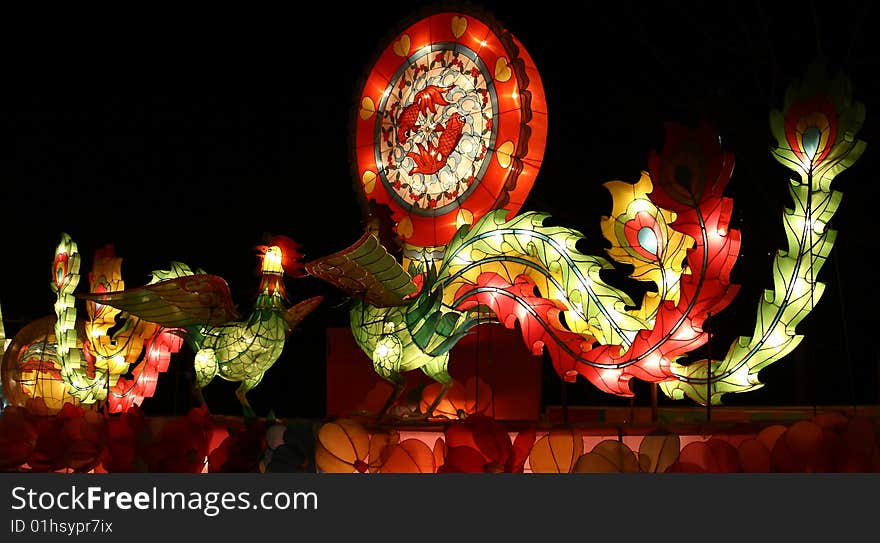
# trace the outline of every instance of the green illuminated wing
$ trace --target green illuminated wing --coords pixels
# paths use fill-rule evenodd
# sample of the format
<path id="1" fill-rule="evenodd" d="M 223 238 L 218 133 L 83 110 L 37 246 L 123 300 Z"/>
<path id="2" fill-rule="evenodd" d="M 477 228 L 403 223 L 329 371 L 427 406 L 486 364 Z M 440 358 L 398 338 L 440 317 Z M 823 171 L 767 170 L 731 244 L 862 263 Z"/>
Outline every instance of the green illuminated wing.
<path id="1" fill-rule="evenodd" d="M 186 328 L 205 325 L 219 325 L 241 318 L 232 303 L 231 293 L 225 280 L 219 276 L 207 274 L 198 274 L 162 280 L 140 287 L 115 292 L 78 294 L 77 297 L 113 307 L 150 322 L 171 328 Z"/>
<path id="2" fill-rule="evenodd" d="M 323 296 L 315 296 L 302 301 L 296 304 L 284 312 L 284 318 L 287 324 L 291 331 L 296 328 L 302 320 L 318 307 L 323 300 Z"/>
<path id="3" fill-rule="evenodd" d="M 305 270 L 310 274 L 323 280 L 350 294 L 361 298 L 368 303 L 377 307 L 389 307 L 407 305 L 407 297 L 415 292 L 417 288 L 411 277 L 394 257 L 390 255 L 373 234 L 367 231 L 358 241 L 348 248 L 334 254 L 314 260 L 304 265 Z"/>

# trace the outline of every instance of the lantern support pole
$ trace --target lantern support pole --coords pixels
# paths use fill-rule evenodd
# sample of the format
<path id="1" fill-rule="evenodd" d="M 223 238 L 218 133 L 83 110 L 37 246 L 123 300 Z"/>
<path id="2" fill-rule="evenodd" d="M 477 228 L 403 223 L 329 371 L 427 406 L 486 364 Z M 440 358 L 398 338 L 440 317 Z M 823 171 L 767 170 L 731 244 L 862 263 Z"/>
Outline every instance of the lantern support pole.
<path id="1" fill-rule="evenodd" d="M 708 313 L 705 323 L 705 328 L 708 333 L 708 338 L 707 342 L 708 352 L 707 377 L 706 416 L 707 422 L 711 422 L 712 410 L 712 401 L 711 397 L 712 393 L 712 364 L 713 360 L 712 355 L 712 346 L 714 334 L 711 325 L 712 313 Z"/>
<path id="2" fill-rule="evenodd" d="M 560 395 L 562 407 L 562 419 L 563 423 L 568 423 L 569 420 L 568 413 L 567 383 L 562 379 L 560 379 L 561 388 Z"/>
<path id="3" fill-rule="evenodd" d="M 652 423 L 656 423 L 658 420 L 658 388 L 657 383 L 651 383 L 650 391 L 651 409 L 651 419 Z"/>

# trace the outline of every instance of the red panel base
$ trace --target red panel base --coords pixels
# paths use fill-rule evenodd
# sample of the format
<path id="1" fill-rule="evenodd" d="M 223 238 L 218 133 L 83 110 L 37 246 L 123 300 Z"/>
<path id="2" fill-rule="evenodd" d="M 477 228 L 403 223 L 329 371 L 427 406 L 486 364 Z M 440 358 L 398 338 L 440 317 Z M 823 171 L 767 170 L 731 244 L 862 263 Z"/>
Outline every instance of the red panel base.
<path id="1" fill-rule="evenodd" d="M 477 389 L 479 403 L 488 402 L 486 414 L 500 420 L 538 421 L 541 410 L 542 357 L 533 355 L 526 349 L 518 332 L 496 325 L 487 324 L 481 326 L 460 341 L 450 354 L 449 372 L 455 380 L 463 383 L 476 376 L 492 390 Z M 382 407 L 392 388 L 374 373 L 371 361 L 356 344 L 349 328 L 327 328 L 327 376 L 326 411 L 328 416 L 349 416 L 362 411 L 374 412 Z M 433 382 L 419 370 L 406 373 L 407 386 L 398 404 L 412 409 L 418 406 L 422 387 Z"/>

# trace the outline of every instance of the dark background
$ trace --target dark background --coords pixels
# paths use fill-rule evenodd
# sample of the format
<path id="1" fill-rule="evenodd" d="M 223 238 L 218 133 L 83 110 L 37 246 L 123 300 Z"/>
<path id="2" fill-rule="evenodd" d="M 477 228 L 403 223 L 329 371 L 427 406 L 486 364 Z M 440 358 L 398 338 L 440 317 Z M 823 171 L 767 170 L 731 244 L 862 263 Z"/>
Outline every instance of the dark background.
<path id="1" fill-rule="evenodd" d="M 394 1 L 371 4 L 310 3 L 248 12 L 103 14 L 107 23 L 45 25 L 38 19 L 23 21 L 20 35 L 9 36 L 0 101 L 0 184 L 2 188 L 0 300 L 9 337 L 27 321 L 52 312 L 53 296 L 48 286 L 53 251 L 62 230 L 78 241 L 86 272 L 95 249 L 113 242 L 128 287 L 146 283 L 150 273 L 176 259 L 226 277 L 235 301 L 247 315 L 258 285 L 256 247 L 266 233 L 285 234 L 303 243 L 307 260 L 340 250 L 359 238 L 363 226 L 350 171 L 349 125 L 357 103 L 359 82 L 400 22 L 428 3 Z M 867 120 L 859 135 L 869 146 L 861 161 L 835 179 L 844 199 L 831 225 L 840 233 L 831 257 L 818 278 L 828 284 L 824 298 L 797 330 L 807 337 L 793 354 L 761 373 L 764 389 L 727 398 L 729 404 L 876 404 L 878 394 L 874 262 L 878 247 L 874 221 L 878 195 L 876 174 L 878 57 L 870 43 L 879 18 L 873 2 L 620 2 L 481 3 L 524 43 L 542 74 L 549 110 L 549 137 L 543 166 L 523 210 L 542 210 L 585 234 L 584 249 L 600 253 L 607 245 L 599 231 L 599 218 L 610 210 L 610 197 L 600 183 L 614 179 L 636 181 L 650 150 L 662 148 L 662 124 L 669 120 L 691 125 L 704 118 L 714 124 L 738 162 L 726 194 L 735 198 L 734 226 L 742 231 L 742 253 L 732 274 L 742 293 L 716 321 L 715 354 L 722 354 L 735 337 L 752 333 L 758 297 L 771 284 L 770 253 L 785 246 L 780 216 L 789 201 L 785 182 L 791 174 L 770 156 L 769 109 L 781 106 L 785 87 L 821 51 L 832 69 L 849 74 L 856 98 L 867 105 Z M 292 301 L 323 293 L 327 301 L 293 333 L 281 358 L 249 397 L 258 413 L 308 417 L 324 415 L 325 327 L 347 325 L 346 297 L 313 277 L 287 282 Z M 142 406 L 152 413 L 184 412 L 189 406 L 188 383 L 192 353 L 184 349 L 160 378 L 157 394 Z M 568 401 L 585 405 L 629 405 L 582 382 L 567 387 Z M 216 380 L 205 391 L 211 410 L 235 413 L 234 384 Z M 560 402 L 560 384 L 545 361 L 544 399 L 548 405 Z M 636 383 L 638 406 L 647 403 L 646 384 Z"/>

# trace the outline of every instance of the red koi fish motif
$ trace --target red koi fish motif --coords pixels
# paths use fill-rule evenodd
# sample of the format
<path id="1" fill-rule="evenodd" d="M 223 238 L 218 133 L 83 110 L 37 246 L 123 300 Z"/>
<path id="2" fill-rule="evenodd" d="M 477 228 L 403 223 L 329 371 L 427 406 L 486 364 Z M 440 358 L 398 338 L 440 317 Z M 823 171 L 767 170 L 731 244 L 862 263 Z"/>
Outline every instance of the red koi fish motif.
<path id="1" fill-rule="evenodd" d="M 428 115 L 429 110 L 432 114 L 436 114 L 438 106 L 442 106 L 449 105 L 449 102 L 445 99 L 444 94 L 453 88 L 452 86 L 444 87 L 439 87 L 431 85 L 416 93 L 412 103 L 403 110 L 398 118 L 397 138 L 399 143 L 404 144 L 407 140 L 411 131 L 418 126 L 417 122 L 420 114 Z"/>
<path id="2" fill-rule="evenodd" d="M 418 173 L 428 175 L 436 173 L 446 165 L 448 157 L 457 146 L 461 138 L 466 119 L 459 113 L 453 113 L 445 126 L 439 126 L 434 130 L 441 133 L 436 145 L 429 141 L 427 147 L 417 143 L 419 153 L 410 152 L 406 155 L 415 161 L 416 166 L 409 171 L 409 176 Z"/>

